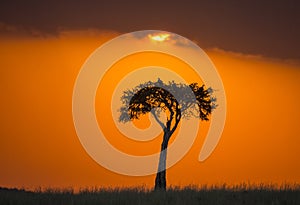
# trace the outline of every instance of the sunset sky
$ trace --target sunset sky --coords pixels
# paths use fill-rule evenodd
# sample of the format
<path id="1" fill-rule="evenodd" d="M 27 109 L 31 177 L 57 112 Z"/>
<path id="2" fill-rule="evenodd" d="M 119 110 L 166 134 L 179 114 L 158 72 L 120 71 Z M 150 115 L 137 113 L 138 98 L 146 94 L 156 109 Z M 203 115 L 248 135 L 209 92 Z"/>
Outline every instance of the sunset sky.
<path id="1" fill-rule="evenodd" d="M 296 0 L 264 2 L 258 1 L 198 1 L 184 1 L 187 3 L 177 3 L 170 1 L 132 1 L 128 3 L 124 1 L 38 1 L 0 1 L 0 83 L 1 95 L 0 108 L 1 112 L 0 147 L 0 186 L 33 188 L 38 187 L 76 187 L 99 186 L 109 187 L 124 186 L 153 186 L 155 176 L 133 177 L 116 174 L 97 164 L 86 152 L 79 141 L 74 127 L 72 115 L 72 97 L 74 84 L 82 66 L 93 51 L 101 45 L 111 39 L 127 32 L 153 29 L 173 32 L 188 38 L 202 47 L 216 67 L 223 81 L 227 100 L 227 111 L 225 127 L 220 141 L 212 155 L 202 163 L 197 160 L 210 122 L 201 122 L 199 133 L 192 148 L 182 160 L 167 171 L 167 184 L 174 186 L 211 184 L 261 183 L 300 183 L 300 110 L 299 106 L 300 98 L 300 40 L 300 3 Z M 120 61 L 111 69 L 103 83 L 111 86 L 104 92 L 100 85 L 96 99 L 96 117 L 107 134 L 113 136 L 108 139 L 115 147 L 128 153 L 140 155 L 158 152 L 161 138 L 138 145 L 124 137 L 113 127 L 111 114 L 108 110 L 110 101 L 101 102 L 101 98 L 109 99 L 114 87 L 126 72 L 114 75 L 113 70 L 117 67 L 129 69 L 154 63 L 168 65 L 189 82 L 198 80 L 190 77 L 182 62 L 157 54 L 145 53 L 131 56 Z M 148 119 L 144 118 L 135 125 L 142 127 L 147 125 Z"/>

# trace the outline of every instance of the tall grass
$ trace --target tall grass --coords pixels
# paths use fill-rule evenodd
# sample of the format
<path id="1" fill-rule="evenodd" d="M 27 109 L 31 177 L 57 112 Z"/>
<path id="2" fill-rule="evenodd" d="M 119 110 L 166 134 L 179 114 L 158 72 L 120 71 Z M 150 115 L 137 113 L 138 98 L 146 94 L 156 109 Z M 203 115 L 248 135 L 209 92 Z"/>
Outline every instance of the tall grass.
<path id="1" fill-rule="evenodd" d="M 0 205 L 17 205 L 21 204 L 38 205 L 97 205 L 102 204 L 109 205 L 113 204 L 132 205 L 169 205 L 186 204 L 190 205 L 197 204 L 209 205 L 216 204 L 232 205 L 239 204 L 257 204 L 259 205 L 270 204 L 274 205 L 279 204 L 300 204 L 300 186 L 296 184 L 294 185 L 284 185 L 280 186 L 260 184 L 255 186 L 247 184 L 242 184 L 234 186 L 229 186 L 225 185 L 211 186 L 203 186 L 199 187 L 195 186 L 191 186 L 182 188 L 176 187 L 172 187 L 165 191 L 153 191 L 142 187 L 138 188 L 87 188 L 81 189 L 77 192 L 74 192 L 73 189 L 39 189 L 32 191 L 0 188 Z"/>

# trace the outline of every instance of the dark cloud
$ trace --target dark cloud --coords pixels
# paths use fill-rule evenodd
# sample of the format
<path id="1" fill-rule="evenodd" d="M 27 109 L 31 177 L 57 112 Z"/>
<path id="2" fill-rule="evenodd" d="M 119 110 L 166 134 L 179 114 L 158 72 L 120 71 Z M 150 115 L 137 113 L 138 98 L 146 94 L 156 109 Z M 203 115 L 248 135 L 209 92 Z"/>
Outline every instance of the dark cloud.
<path id="1" fill-rule="evenodd" d="M 171 1 L 116 1 L 112 0 L 108 1 L 60 1 L 56 0 L 48 1 L 38 1 L 30 0 L 17 2 L 12 0 L 2 0 L 0 4 L 0 21 L 6 25 L 12 25 L 18 27 L 26 28 L 48 34 L 55 34 L 60 29 L 81 29 L 94 28 L 112 30 L 123 32 L 127 32 L 152 29 L 169 31 L 174 32 L 198 42 L 200 46 L 204 48 L 211 47 L 216 47 L 237 52 L 256 54 L 260 54 L 265 56 L 283 58 L 300 58 L 299 45 L 300 47 L 300 3 L 296 0 L 288 0 L 284 1 L 280 0 L 266 1 L 255 0 L 249 1 L 239 1 L 235 0 L 221 1 L 212 0 L 208 1 Z"/>

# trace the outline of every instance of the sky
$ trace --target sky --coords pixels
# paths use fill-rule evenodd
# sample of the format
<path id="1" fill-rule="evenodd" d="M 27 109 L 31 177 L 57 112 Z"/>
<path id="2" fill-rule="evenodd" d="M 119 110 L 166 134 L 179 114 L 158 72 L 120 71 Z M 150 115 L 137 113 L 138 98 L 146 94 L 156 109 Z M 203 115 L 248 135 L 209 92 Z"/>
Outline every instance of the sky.
<path id="1" fill-rule="evenodd" d="M 182 160 L 167 171 L 167 184 L 175 186 L 228 183 L 232 184 L 245 182 L 256 183 L 300 183 L 300 165 L 299 160 L 300 132 L 299 123 L 300 117 L 299 100 L 300 54 L 299 50 L 300 22 L 299 1 L 219 1 L 187 1 L 180 3 L 169 1 L 158 2 L 126 1 L 32 1 L 0 1 L 0 86 L 2 95 L 0 105 L 1 114 L 0 145 L 0 186 L 34 188 L 41 187 L 130 186 L 144 185 L 148 187 L 153 186 L 154 176 L 136 177 L 123 176 L 109 171 L 97 164 L 84 150 L 76 134 L 72 117 L 72 96 L 74 84 L 81 67 L 92 52 L 105 42 L 121 34 L 138 30 L 158 29 L 177 33 L 194 41 L 205 51 L 215 65 L 223 81 L 227 97 L 227 118 L 223 134 L 217 148 L 207 160 L 201 163 L 197 159 L 207 131 L 208 124 L 202 123 L 200 132 L 192 148 Z M 110 140 L 119 149 L 135 146 L 126 140 L 117 137 Z M 128 150 L 140 154 L 153 151 L 143 145 L 140 149 Z M 106 112 L 97 107 L 97 118 L 107 117 Z M 159 149 L 159 140 L 153 140 L 151 146 Z M 144 58 L 136 56 L 133 62 Z"/>
<path id="2" fill-rule="evenodd" d="M 185 3 L 178 1 L 118 1 L 114 0 L 108 1 L 59 1 L 55 0 L 51 1 L 39 1 L 35 0 L 23 1 L 17 1 L 3 0 L 0 4 L 0 20 L 7 25 L 16 26 L 22 28 L 24 32 L 33 33 L 40 32 L 43 34 L 57 34 L 58 30 L 63 29 L 82 29 L 97 28 L 109 30 L 116 30 L 120 32 L 129 32 L 139 30 L 151 29 L 164 30 L 177 33 L 190 39 L 196 40 L 202 48 L 209 47 L 217 47 L 226 50 L 245 53 L 257 54 L 270 57 L 287 58 L 300 58 L 298 35 L 300 37 L 300 16 L 299 12 L 300 4 L 298 0 L 291 0 L 283 1 L 279 0 L 271 1 L 247 0 L 242 2 L 237 0 L 219 1 L 215 0 L 209 1 L 185 1 Z"/>

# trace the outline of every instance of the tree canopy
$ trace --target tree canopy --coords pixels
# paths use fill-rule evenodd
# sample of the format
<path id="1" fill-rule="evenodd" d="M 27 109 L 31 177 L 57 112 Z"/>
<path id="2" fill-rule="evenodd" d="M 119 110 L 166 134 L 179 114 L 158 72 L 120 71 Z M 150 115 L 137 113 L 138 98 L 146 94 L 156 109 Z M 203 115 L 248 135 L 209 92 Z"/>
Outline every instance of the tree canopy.
<path id="1" fill-rule="evenodd" d="M 157 118 L 162 110 L 168 114 L 166 127 L 170 128 L 172 119 L 175 119 L 175 124 L 178 123 L 181 117 L 187 118 L 194 117 L 200 118 L 202 120 L 209 120 L 209 115 L 211 114 L 212 110 L 216 108 L 216 98 L 212 97 L 213 89 L 210 88 L 206 89 L 204 85 L 201 86 L 197 83 L 193 83 L 188 85 L 172 81 L 165 83 L 159 79 L 155 82 L 146 82 L 135 87 L 135 88 L 126 90 L 121 98 L 123 105 L 120 109 L 121 114 L 119 120 L 122 122 L 126 122 L 135 119 L 139 119 L 140 115 L 142 115 L 151 112 L 162 127 L 161 123 Z"/>

